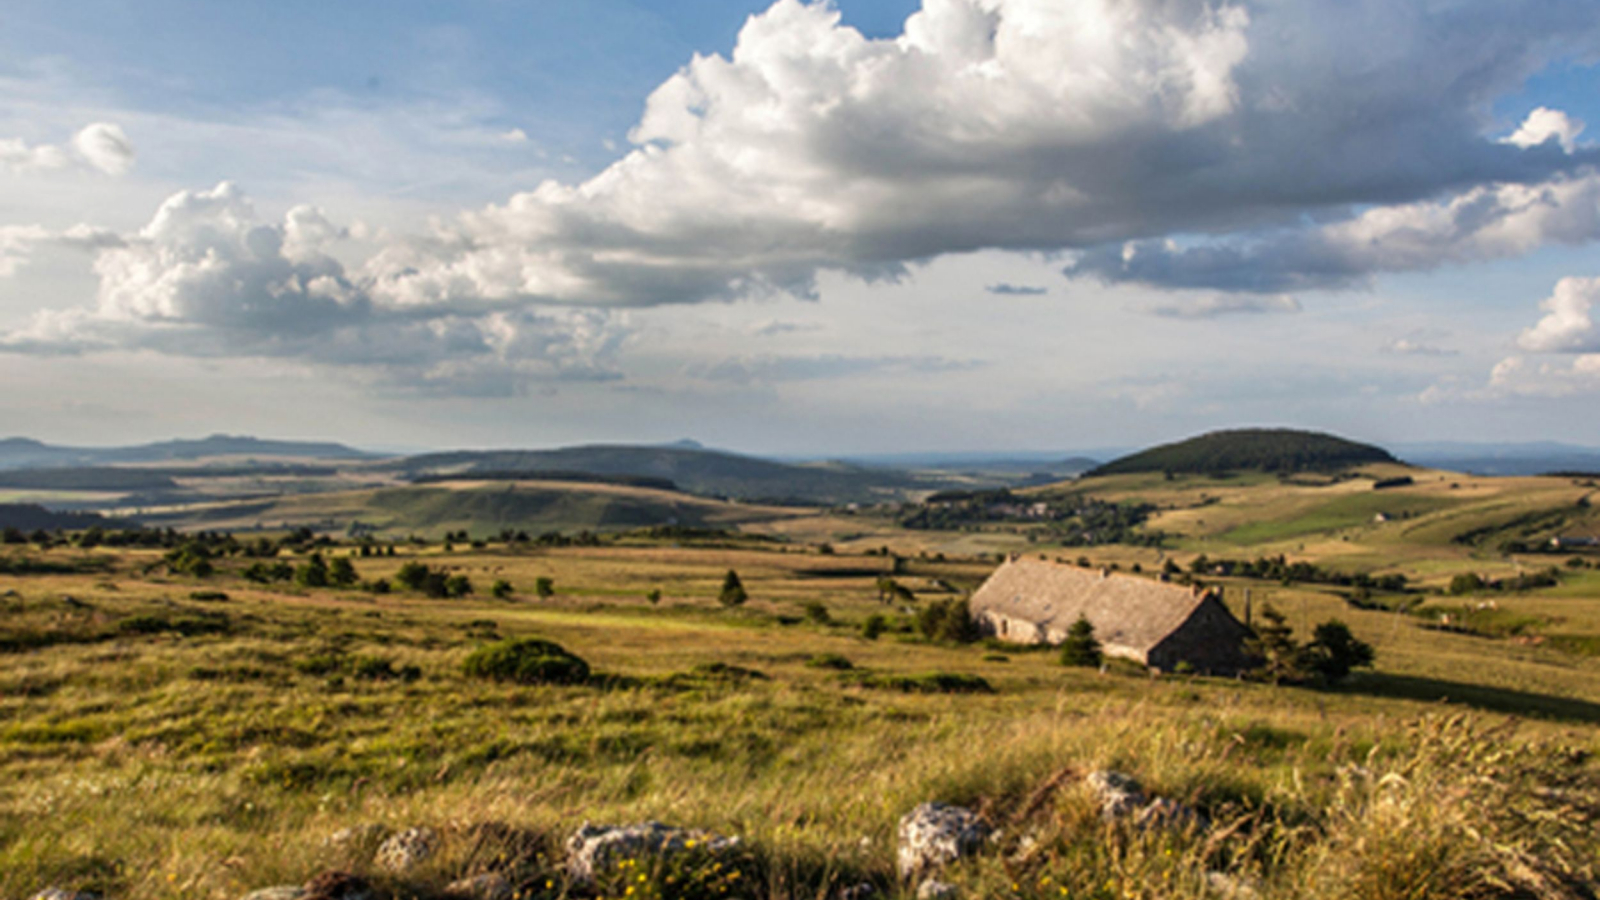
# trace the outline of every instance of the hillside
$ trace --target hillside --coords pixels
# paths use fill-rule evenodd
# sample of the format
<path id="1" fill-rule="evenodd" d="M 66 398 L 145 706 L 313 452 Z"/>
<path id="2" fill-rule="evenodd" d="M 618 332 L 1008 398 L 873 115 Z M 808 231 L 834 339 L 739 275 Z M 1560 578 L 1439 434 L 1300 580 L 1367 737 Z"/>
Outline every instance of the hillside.
<path id="1" fill-rule="evenodd" d="M 1322 433 L 1283 429 L 1241 429 L 1214 432 L 1179 442 L 1157 446 L 1107 463 L 1090 471 L 1088 476 L 1099 476 L 1148 472 L 1167 472 L 1183 474 L 1210 474 L 1245 471 L 1285 474 L 1300 472 L 1329 472 L 1363 465 L 1398 462 L 1393 456 L 1381 448 Z"/>
<path id="2" fill-rule="evenodd" d="M 108 519 L 95 513 L 77 512 L 56 512 L 35 504 L 8 504 L 0 504 L 0 528 L 15 529 L 22 531 L 67 529 L 72 530 L 99 527 L 120 527 L 127 524 L 118 520 Z"/>
<path id="3" fill-rule="evenodd" d="M 473 476 L 479 473 L 533 473 L 555 471 L 664 479 L 689 492 L 709 496 L 828 505 L 893 499 L 915 491 L 936 489 L 945 483 L 937 478 L 924 479 L 899 471 L 867 468 L 843 464 L 794 465 L 724 452 L 676 446 L 589 445 L 551 450 L 459 451 L 412 456 L 395 465 L 411 477 L 439 475 Z"/>
<path id="4" fill-rule="evenodd" d="M 201 460 L 220 457 L 292 458 L 357 460 L 378 458 L 374 455 L 338 443 L 289 441 L 217 434 L 204 438 L 165 441 L 147 444 L 115 447 L 72 447 L 47 444 L 33 439 L 16 437 L 0 440 L 0 469 L 40 467 L 91 466 Z"/>
<path id="5" fill-rule="evenodd" d="M 479 536 L 508 528 L 537 533 L 548 531 L 608 530 L 667 525 L 698 527 L 731 527 L 740 523 L 786 517 L 798 511 L 784 508 L 730 503 L 657 488 L 612 483 L 532 480 L 508 481 L 502 477 L 491 481 L 475 480 L 431 481 L 426 485 L 284 496 L 279 498 L 195 504 L 143 511 L 133 515 L 145 525 L 189 529 L 252 530 L 303 527 L 342 533 L 356 525 L 394 535 L 465 530 Z"/>

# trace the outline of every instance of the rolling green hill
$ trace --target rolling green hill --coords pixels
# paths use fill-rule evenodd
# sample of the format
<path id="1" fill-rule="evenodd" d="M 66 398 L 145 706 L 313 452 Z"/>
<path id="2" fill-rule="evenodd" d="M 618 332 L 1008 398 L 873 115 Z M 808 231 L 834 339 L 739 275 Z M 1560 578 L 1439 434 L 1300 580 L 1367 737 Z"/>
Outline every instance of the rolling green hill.
<path id="1" fill-rule="evenodd" d="M 945 482 L 892 470 L 868 468 L 839 463 L 795 465 L 716 451 L 677 446 L 590 445 L 550 450 L 460 451 L 412 456 L 395 465 L 411 477 L 445 474 L 466 477 L 488 472 L 503 478 L 507 473 L 578 472 L 608 476 L 639 476 L 663 479 L 688 492 L 709 496 L 828 505 L 896 499 L 910 492 L 939 489 Z"/>
<path id="2" fill-rule="evenodd" d="M 1283 429 L 1240 429 L 1214 432 L 1179 442 L 1157 446 L 1113 461 L 1090 471 L 1088 475 L 1097 476 L 1153 472 L 1192 474 L 1212 474 L 1242 471 L 1254 471 L 1284 474 L 1303 472 L 1325 472 L 1372 464 L 1398 462 L 1393 456 L 1381 448 L 1321 433 Z"/>
<path id="3" fill-rule="evenodd" d="M 292 495 L 277 498 L 195 504 L 140 512 L 136 518 L 148 526 L 246 531 L 260 527 L 268 529 L 303 527 L 342 532 L 355 523 L 389 533 L 434 533 L 458 529 L 481 535 L 509 528 L 531 532 L 592 530 L 599 531 L 663 525 L 722 527 L 795 515 L 798 510 L 727 502 L 662 489 L 610 483 L 581 483 L 566 481 L 486 481 L 462 480 L 417 486 Z"/>

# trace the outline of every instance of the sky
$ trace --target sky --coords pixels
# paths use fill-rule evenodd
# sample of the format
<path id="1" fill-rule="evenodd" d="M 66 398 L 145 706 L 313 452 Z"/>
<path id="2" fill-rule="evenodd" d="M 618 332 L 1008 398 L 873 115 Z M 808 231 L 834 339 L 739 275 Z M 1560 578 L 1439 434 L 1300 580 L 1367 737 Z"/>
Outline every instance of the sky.
<path id="1" fill-rule="evenodd" d="M 0 30 L 0 385 L 0 432 L 63 443 L 112 444 L 226 432 L 396 448 L 501 447 L 695 439 L 717 447 L 784 455 L 1047 450 L 1151 444 L 1226 426 L 1306 426 L 1375 442 L 1556 440 L 1600 446 L 1600 123 L 1600 34 L 1592 0 L 998 0 L 690 2 L 498 0 L 227 3 L 169 0 L 9 0 Z"/>

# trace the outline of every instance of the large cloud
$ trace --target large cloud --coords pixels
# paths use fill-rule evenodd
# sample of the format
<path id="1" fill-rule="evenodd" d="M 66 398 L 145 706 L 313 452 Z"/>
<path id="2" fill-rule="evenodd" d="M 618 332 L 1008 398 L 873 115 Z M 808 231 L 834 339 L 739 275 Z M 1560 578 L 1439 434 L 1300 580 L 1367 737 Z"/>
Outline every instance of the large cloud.
<path id="1" fill-rule="evenodd" d="M 1562 175 L 1537 184 L 1501 184 L 1470 189 L 1445 200 L 1376 207 L 1342 222 L 1316 227 L 1283 228 L 1242 239 L 1183 246 L 1171 240 L 1149 240 L 1099 248 L 1084 253 L 1068 270 L 1069 275 L 1092 275 L 1106 281 L 1139 283 L 1172 288 L 1206 288 L 1251 292 L 1264 292 L 1343 287 L 1363 283 L 1374 273 L 1425 270 L 1456 264 L 1522 255 L 1548 243 L 1581 244 L 1600 239 L 1600 174 L 1587 167 L 1574 176 Z"/>
<path id="2" fill-rule="evenodd" d="M 842 25 L 831 7 L 782 0 L 746 25 L 731 58 L 700 57 L 654 92 L 632 137 L 639 149 L 580 186 L 552 183 L 461 219 L 444 238 L 379 264 L 380 289 L 408 304 L 515 298 L 608 305 L 682 302 L 775 289 L 804 291 L 820 267 L 882 275 L 908 260 L 973 249 L 1089 247 L 1178 231 L 1231 231 L 1297 220 L 1304 211 L 1417 201 L 1444 191 L 1545 181 L 1577 170 L 1594 155 L 1524 138 L 1510 144 L 1485 136 L 1481 108 L 1552 57 L 1593 38 L 1598 29 L 1589 3 L 1458 3 L 1421 13 L 1404 4 L 1219 4 L 1188 0 L 1059 4 L 1048 0 L 928 0 L 897 40 L 869 40 Z"/>
<path id="3" fill-rule="evenodd" d="M 618 340 L 608 309 L 810 290 L 820 270 L 892 278 L 907 262 L 983 248 L 1083 250 L 1075 272 L 1167 284 L 1278 292 L 1348 283 L 1369 272 L 1522 252 L 1544 241 L 1593 239 L 1596 151 L 1576 144 L 1577 123 L 1544 109 L 1508 136 L 1484 111 L 1552 61 L 1600 44 L 1592 0 L 1459 0 L 1445 4 L 1274 2 L 1262 0 L 927 0 L 895 39 L 872 40 L 845 26 L 831 5 L 782 0 L 747 22 L 730 57 L 698 56 L 650 95 L 626 156 L 582 184 L 549 183 L 452 220 L 427 235 L 391 242 L 361 265 L 342 266 L 327 247 L 339 231 L 307 206 L 262 225 L 234 188 L 174 196 L 139 235 L 100 253 L 97 305 L 41 319 L 9 347 L 61 350 L 123 344 L 196 354 L 251 353 L 382 368 L 395 355 L 436 361 L 408 371 L 442 372 L 463 359 L 566 377 L 602 377 Z M 110 172 L 125 141 L 103 131 L 73 143 L 84 157 Z M 1147 242 L 1187 234 L 1184 243 Z M 1289 309 L 1282 300 L 1252 308 Z"/>
<path id="4" fill-rule="evenodd" d="M 168 199 L 145 228 L 124 238 L 78 228 L 57 236 L 36 228 L 0 233 L 0 267 L 6 264 L 8 247 L 54 240 L 98 249 L 99 294 L 93 308 L 38 313 L 30 327 L 0 339 L 0 350 L 64 355 L 124 346 L 195 357 L 251 356 L 296 358 L 318 364 L 355 366 L 387 381 L 423 389 L 475 393 L 509 393 L 525 380 L 610 378 L 615 375 L 609 361 L 626 332 L 622 318 L 601 310 L 529 310 L 411 309 L 374 302 L 368 279 L 351 275 L 328 251 L 346 234 L 312 206 L 290 209 L 281 224 L 262 224 L 252 204 L 236 186 L 226 182 L 209 191 L 181 192 Z"/>

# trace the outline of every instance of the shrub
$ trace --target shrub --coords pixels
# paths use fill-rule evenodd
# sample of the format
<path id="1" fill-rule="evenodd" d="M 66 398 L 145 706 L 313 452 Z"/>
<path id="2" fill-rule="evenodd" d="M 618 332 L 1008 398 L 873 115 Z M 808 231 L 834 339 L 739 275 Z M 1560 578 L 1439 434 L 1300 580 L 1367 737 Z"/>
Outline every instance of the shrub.
<path id="1" fill-rule="evenodd" d="M 333 562 L 329 571 L 329 578 L 332 584 L 338 587 L 345 588 L 355 585 L 358 581 L 359 577 L 353 565 L 348 557 L 338 557 Z"/>
<path id="2" fill-rule="evenodd" d="M 827 669 L 843 671 L 853 669 L 854 665 L 849 659 L 839 654 L 822 654 L 811 657 L 805 664 L 811 668 Z"/>
<path id="3" fill-rule="evenodd" d="M 866 676 L 856 682 L 863 686 L 896 690 L 908 693 L 995 693 L 994 689 L 987 680 L 980 676 L 962 673 L 934 672 L 915 676 Z"/>
<path id="4" fill-rule="evenodd" d="M 1347 677 L 1353 668 L 1371 666 L 1374 660 L 1374 650 L 1370 645 L 1355 638 L 1345 624 L 1337 620 L 1330 620 L 1319 625 L 1314 629 L 1312 642 L 1305 648 L 1303 665 L 1326 683 L 1335 683 Z"/>
<path id="5" fill-rule="evenodd" d="M 662 593 L 661 589 L 657 588 L 650 591 L 646 594 L 647 601 L 653 605 L 658 605 L 662 598 Z"/>
<path id="6" fill-rule="evenodd" d="M 587 680 L 591 670 L 586 662 L 555 643 L 537 639 L 513 639 L 483 646 L 472 652 L 463 663 L 463 673 L 470 677 L 529 684 L 577 684 Z"/>
<path id="7" fill-rule="evenodd" d="M 831 623 L 831 616 L 825 604 L 816 600 L 809 600 L 802 605 L 807 619 L 814 623 L 825 625 Z"/>
<path id="8" fill-rule="evenodd" d="M 1060 660 L 1063 665 L 1075 667 L 1098 667 L 1102 660 L 1102 650 L 1100 642 L 1095 638 L 1093 625 L 1081 614 L 1069 629 L 1068 634 L 1061 647 Z"/>
<path id="9" fill-rule="evenodd" d="M 1464 573 L 1453 576 L 1448 587 L 1448 592 L 1453 595 L 1462 595 L 1476 592 L 1484 589 L 1484 583 L 1481 577 L 1474 573 Z"/>
<path id="10" fill-rule="evenodd" d="M 882 613 L 873 613 L 862 622 L 862 636 L 868 640 L 877 640 L 889 627 L 888 619 Z"/>
<path id="11" fill-rule="evenodd" d="M 513 592 L 513 588 L 509 581 L 503 579 L 499 579 L 494 582 L 491 588 L 491 595 L 497 599 L 504 599 L 510 597 Z"/>
<path id="12" fill-rule="evenodd" d="M 921 611 L 918 617 L 918 626 L 924 635 L 931 640 L 958 643 L 969 643 L 978 639 L 980 635 L 977 624 L 973 621 L 967 600 L 948 599 L 933 603 Z"/>
<path id="13" fill-rule="evenodd" d="M 548 598 L 554 595 L 555 591 L 553 579 L 547 576 L 541 576 L 536 579 L 535 588 L 536 595 L 541 598 Z"/>
<path id="14" fill-rule="evenodd" d="M 396 574 L 395 580 L 402 585 L 412 590 L 421 590 L 424 586 L 430 573 L 429 566 L 416 561 L 409 561 L 402 565 Z"/>
<path id="15" fill-rule="evenodd" d="M 718 598 L 720 603 L 728 608 L 741 605 L 748 600 L 748 595 L 736 571 L 729 569 L 726 575 Z"/>
<path id="16" fill-rule="evenodd" d="M 313 553 L 307 562 L 295 571 L 295 583 L 302 587 L 312 588 L 329 586 L 331 582 L 330 570 L 319 553 Z"/>

